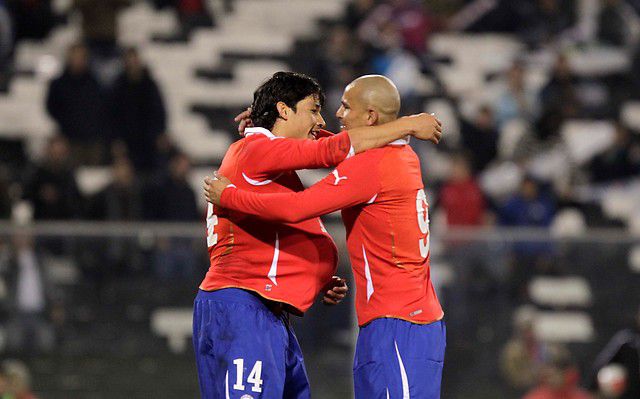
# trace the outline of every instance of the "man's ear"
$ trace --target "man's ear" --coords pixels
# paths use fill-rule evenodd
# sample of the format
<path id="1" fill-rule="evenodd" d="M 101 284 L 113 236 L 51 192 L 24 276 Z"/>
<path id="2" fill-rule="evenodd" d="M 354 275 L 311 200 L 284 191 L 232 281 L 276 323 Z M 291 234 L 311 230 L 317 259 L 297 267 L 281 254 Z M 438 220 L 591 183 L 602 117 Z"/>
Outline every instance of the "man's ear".
<path id="1" fill-rule="evenodd" d="M 373 109 L 369 109 L 367 115 L 367 117 L 366 122 L 367 126 L 373 126 L 377 124 L 379 119 L 379 115 L 377 111 Z"/>
<path id="2" fill-rule="evenodd" d="M 289 112 L 291 111 L 290 107 L 289 107 L 283 102 L 281 101 L 276 104 L 276 106 L 280 118 L 286 120 L 288 119 Z"/>

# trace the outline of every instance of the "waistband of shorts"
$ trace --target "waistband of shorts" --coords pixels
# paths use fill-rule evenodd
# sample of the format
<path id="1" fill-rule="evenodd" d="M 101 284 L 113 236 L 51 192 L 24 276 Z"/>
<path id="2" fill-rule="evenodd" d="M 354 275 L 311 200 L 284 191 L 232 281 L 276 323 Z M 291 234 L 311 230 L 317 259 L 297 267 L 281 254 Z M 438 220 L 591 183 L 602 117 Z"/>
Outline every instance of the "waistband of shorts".
<path id="1" fill-rule="evenodd" d="M 224 288 L 213 291 L 206 291 L 199 289 L 195 300 L 210 300 L 226 302 L 232 302 L 245 304 L 270 311 L 277 316 L 283 315 L 285 308 L 284 303 L 269 300 L 260 296 L 259 294 L 239 288 Z"/>

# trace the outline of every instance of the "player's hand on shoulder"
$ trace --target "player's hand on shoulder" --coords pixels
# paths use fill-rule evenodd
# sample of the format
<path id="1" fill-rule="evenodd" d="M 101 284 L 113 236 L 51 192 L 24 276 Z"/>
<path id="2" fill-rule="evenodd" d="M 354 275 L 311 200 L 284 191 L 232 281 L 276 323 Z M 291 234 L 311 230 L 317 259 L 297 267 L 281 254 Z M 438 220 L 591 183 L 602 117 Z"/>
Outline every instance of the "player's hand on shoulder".
<path id="1" fill-rule="evenodd" d="M 244 136 L 244 131 L 246 128 L 253 127 L 253 123 L 250 117 L 251 116 L 252 108 L 249 107 L 244 111 L 237 115 L 234 119 L 235 122 L 238 122 L 238 131 L 241 136 Z"/>
<path id="2" fill-rule="evenodd" d="M 337 305 L 345 298 L 348 291 L 348 286 L 346 280 L 337 276 L 333 276 L 331 280 L 324 288 L 324 293 L 322 301 L 325 305 Z"/>
<path id="3" fill-rule="evenodd" d="M 222 193 L 224 190 L 231 182 L 228 178 L 218 174 L 216 172 L 213 178 L 206 176 L 204 180 L 203 187 L 204 194 L 207 201 L 208 202 L 219 206 Z"/>
<path id="4" fill-rule="evenodd" d="M 442 124 L 433 114 L 421 113 L 403 117 L 409 125 L 412 132 L 411 134 L 418 139 L 431 141 L 436 144 L 438 144 L 442 137 Z"/>

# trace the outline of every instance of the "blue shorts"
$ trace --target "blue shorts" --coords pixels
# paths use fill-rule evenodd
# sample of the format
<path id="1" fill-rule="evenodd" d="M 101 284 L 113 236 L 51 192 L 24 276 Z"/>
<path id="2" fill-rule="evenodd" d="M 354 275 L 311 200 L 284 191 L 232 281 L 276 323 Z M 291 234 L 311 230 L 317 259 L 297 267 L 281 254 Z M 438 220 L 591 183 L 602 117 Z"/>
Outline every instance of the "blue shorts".
<path id="1" fill-rule="evenodd" d="M 356 399 L 407 399 L 411 398 L 428 399 L 439 399 L 446 342 L 446 329 L 444 320 L 425 325 L 417 324 L 394 318 L 379 318 L 360 328 L 356 347 L 354 363 L 354 387 Z"/>
<path id="2" fill-rule="evenodd" d="M 278 316 L 267 308 L 261 299 L 251 293 L 240 289 L 230 288 L 211 292 L 199 291 L 194 303 L 193 340 L 201 395 L 202 399 L 278 399 L 285 398 L 305 399 L 310 397 L 309 384 L 300 347 L 288 321 L 288 315 L 284 313 Z"/>

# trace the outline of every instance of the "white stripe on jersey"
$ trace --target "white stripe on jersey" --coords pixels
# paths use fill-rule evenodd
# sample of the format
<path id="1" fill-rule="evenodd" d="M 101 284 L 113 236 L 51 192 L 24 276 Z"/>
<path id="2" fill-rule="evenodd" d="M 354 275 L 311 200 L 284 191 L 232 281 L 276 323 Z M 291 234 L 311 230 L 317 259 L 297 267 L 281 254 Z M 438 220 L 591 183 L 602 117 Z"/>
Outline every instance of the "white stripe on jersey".
<path id="1" fill-rule="evenodd" d="M 268 278 L 277 286 L 276 278 L 277 272 L 277 266 L 279 255 L 279 237 L 277 231 L 276 233 L 275 246 L 273 259 L 272 262 L 270 269 L 268 273 Z"/>
<path id="2" fill-rule="evenodd" d="M 362 246 L 363 255 L 365 266 L 365 275 L 367 283 L 367 303 L 374 292 L 373 282 L 372 281 L 370 269 L 364 246 L 363 244 Z"/>

